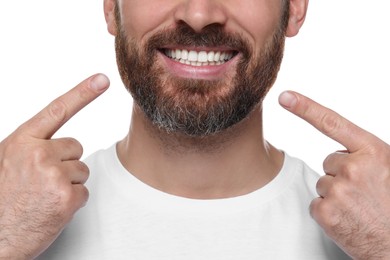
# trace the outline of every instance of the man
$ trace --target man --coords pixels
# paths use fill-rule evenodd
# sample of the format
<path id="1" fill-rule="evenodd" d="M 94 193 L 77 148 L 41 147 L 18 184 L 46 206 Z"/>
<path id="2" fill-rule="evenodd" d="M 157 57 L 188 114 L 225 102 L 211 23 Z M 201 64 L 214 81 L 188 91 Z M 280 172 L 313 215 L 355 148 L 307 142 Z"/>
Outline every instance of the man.
<path id="1" fill-rule="evenodd" d="M 307 208 L 315 195 L 315 186 L 318 178 L 306 165 L 275 148 L 262 138 L 262 100 L 275 80 L 282 56 L 285 36 L 296 36 L 304 20 L 308 2 L 304 0 L 276 1 L 125 1 L 105 0 L 105 13 L 109 32 L 115 36 L 118 65 L 124 84 L 133 95 L 135 102 L 129 134 L 115 145 L 88 158 L 86 162 L 92 174 L 88 184 L 91 193 L 88 205 L 80 211 L 54 244 L 50 245 L 79 208 L 85 205 L 88 195 L 85 185 L 89 170 L 80 160 L 82 147 L 73 139 L 49 139 L 73 115 L 108 88 L 108 79 L 100 74 L 91 77 L 69 92 L 56 100 L 3 141 L 0 148 L 1 168 L 1 246 L 0 257 L 20 259 L 35 257 L 48 248 L 41 258 L 76 259 L 270 259 L 342 259 L 346 257 L 311 218 Z M 385 259 L 389 256 L 388 227 L 389 222 L 388 185 L 390 148 L 387 144 L 341 117 L 298 93 L 287 92 L 280 96 L 280 103 L 287 109 L 308 121 L 325 134 L 346 146 L 347 150 L 331 154 L 324 163 L 325 174 L 317 183 L 318 196 L 311 204 L 311 214 L 328 236 L 352 257 L 363 259 Z"/>

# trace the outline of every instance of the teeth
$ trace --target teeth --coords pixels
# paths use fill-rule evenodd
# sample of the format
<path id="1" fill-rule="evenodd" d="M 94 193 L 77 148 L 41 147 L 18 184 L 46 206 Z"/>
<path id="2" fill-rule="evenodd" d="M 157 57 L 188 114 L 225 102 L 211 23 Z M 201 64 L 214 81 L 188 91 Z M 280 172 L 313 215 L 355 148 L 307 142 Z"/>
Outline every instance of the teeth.
<path id="1" fill-rule="evenodd" d="M 175 52 L 175 59 L 177 57 L 181 57 L 181 50 L 177 50 L 175 51 L 171 51 L 172 53 Z"/>
<path id="2" fill-rule="evenodd" d="M 188 55 L 188 60 L 192 62 L 194 62 L 198 61 L 198 53 L 195 51 L 190 51 Z"/>
<path id="3" fill-rule="evenodd" d="M 188 51 L 186 50 L 182 50 L 181 53 L 181 58 L 180 56 L 175 58 L 179 59 L 180 59 L 180 58 L 184 60 L 188 60 Z"/>
<path id="4" fill-rule="evenodd" d="M 209 52 L 208 55 L 208 60 L 209 62 L 213 62 L 214 60 L 214 56 L 215 56 L 214 52 Z"/>
<path id="5" fill-rule="evenodd" d="M 198 62 L 207 62 L 208 60 L 208 56 L 207 52 L 203 51 L 202 51 L 198 53 Z"/>
<path id="6" fill-rule="evenodd" d="M 220 52 L 216 52 L 214 56 L 214 60 L 215 62 L 219 61 L 220 57 L 221 52 L 220 54 Z"/>
<path id="7" fill-rule="evenodd" d="M 224 52 L 216 51 L 212 51 L 208 52 L 204 51 L 197 52 L 192 50 L 190 51 L 183 49 L 184 50 L 177 49 L 173 50 L 165 49 L 165 55 L 170 58 L 175 60 L 181 63 L 194 66 L 217 65 L 221 65 L 233 58 L 233 52 L 231 51 Z"/>

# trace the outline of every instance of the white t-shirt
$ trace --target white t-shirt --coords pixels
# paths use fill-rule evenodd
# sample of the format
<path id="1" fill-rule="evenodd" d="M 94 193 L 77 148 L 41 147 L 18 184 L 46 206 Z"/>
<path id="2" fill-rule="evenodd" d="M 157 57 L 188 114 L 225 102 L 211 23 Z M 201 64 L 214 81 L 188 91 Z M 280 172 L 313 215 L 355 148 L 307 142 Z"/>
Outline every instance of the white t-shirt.
<path id="1" fill-rule="evenodd" d="M 308 208 L 311 201 L 316 195 L 315 186 L 318 176 L 300 160 L 290 157 L 286 153 L 282 170 L 270 183 L 258 190 L 246 195 L 228 199 L 200 200 L 184 198 L 164 193 L 145 184 L 129 173 L 119 162 L 114 144 L 110 149 L 99 151 L 88 158 L 86 162 L 90 168 L 91 176 L 87 183 L 90 193 L 89 203 L 75 215 L 74 219 L 55 242 L 39 259 L 77 260 L 82 259 L 115 259 L 170 260 L 181 259 L 233 260 L 268 259 L 276 260 L 283 259 L 315 260 L 326 259 L 350 259 L 325 236 L 320 228 L 310 216 Z"/>

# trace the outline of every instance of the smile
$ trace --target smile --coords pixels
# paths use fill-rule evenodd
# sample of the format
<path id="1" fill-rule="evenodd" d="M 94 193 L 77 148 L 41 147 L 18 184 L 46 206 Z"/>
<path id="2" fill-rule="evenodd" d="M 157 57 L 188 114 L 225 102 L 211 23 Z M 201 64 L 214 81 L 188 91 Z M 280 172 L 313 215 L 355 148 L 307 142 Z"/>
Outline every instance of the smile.
<path id="1" fill-rule="evenodd" d="M 188 65 L 195 66 L 214 66 L 221 65 L 227 62 L 233 58 L 238 52 L 232 51 L 200 51 L 181 49 L 163 49 L 163 53 L 169 58 L 177 62 Z"/>

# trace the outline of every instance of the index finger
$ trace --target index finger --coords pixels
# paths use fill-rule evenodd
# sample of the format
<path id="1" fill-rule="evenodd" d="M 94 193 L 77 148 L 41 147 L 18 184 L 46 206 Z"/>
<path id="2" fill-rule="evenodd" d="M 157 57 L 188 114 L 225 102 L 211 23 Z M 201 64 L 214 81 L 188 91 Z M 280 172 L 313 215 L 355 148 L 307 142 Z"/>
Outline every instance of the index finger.
<path id="1" fill-rule="evenodd" d="M 369 145 L 375 138 L 375 136 L 364 130 L 343 117 L 334 111 L 321 105 L 307 97 L 295 92 L 287 91 L 281 94 L 279 98 L 279 102 L 284 108 L 308 122 L 324 134 L 332 139 L 345 146 L 349 152 L 355 152 Z"/>
<path id="2" fill-rule="evenodd" d="M 50 139 L 54 134 L 57 131 L 72 117 L 106 90 L 109 85 L 109 80 L 104 74 L 97 74 L 88 78 L 66 93 L 53 101 L 46 107 L 29 120 L 19 127 L 18 131 L 20 131 L 33 137 L 43 139 Z"/>

